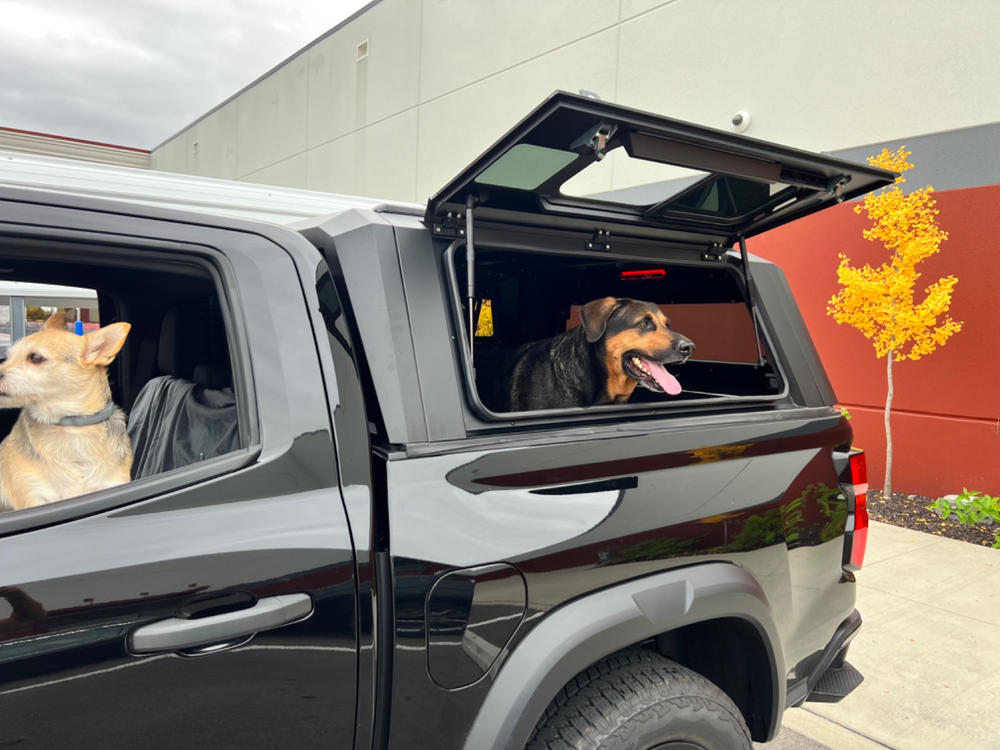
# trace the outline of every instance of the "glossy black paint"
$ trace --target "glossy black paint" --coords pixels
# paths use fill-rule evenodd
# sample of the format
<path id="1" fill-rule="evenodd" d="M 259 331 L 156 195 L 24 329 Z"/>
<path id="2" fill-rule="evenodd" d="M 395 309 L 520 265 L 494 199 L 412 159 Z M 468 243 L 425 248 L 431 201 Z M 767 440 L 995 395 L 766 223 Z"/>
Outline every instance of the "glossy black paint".
<path id="1" fill-rule="evenodd" d="M 500 426 L 478 419 L 464 398 L 441 262 L 442 248 L 415 217 L 351 211 L 305 236 L 265 225 L 211 221 L 154 209 L 124 209 L 73 198 L 62 208 L 0 192 L 0 240 L 30 236 L 55 246 L 69 237 L 116 248 L 137 263 L 154 244 L 158 252 L 211 254 L 219 261 L 251 442 L 242 453 L 52 508 L 0 519 L 0 657 L 0 741 L 40 747 L 463 747 L 481 726 L 498 726 L 492 743 L 518 745 L 569 673 L 640 640 L 682 659 L 672 637 L 705 621 L 741 624 L 728 634 L 757 669 L 750 723 L 758 740 L 775 732 L 787 687 L 812 674 L 836 628 L 854 609 L 854 580 L 841 569 L 846 498 L 841 494 L 831 452 L 851 439 L 792 304 L 783 298 L 765 304 L 761 317 L 778 346 L 776 353 L 793 385 L 780 403 L 667 413 L 653 409 L 632 410 L 627 421 L 611 412 Z M 209 603 L 238 607 L 253 599 L 298 591 L 311 594 L 316 611 L 303 622 L 264 633 L 242 646 L 193 659 L 174 655 L 128 656 L 124 643 L 133 628 Z M 518 663 L 559 650 L 566 650 L 538 681 L 519 685 Z M 534 233 L 523 244 L 570 242 L 563 234 Z M 761 287 L 778 295 L 781 279 L 764 268 Z M 491 228 L 493 241 L 514 243 L 501 228 Z M 597 616 L 612 600 L 622 609 Z"/>
<path id="2" fill-rule="evenodd" d="M 383 413 L 372 421 L 376 436 L 375 478 L 386 494 L 374 493 L 373 538 L 385 539 L 392 559 L 394 642 L 391 673 L 378 672 L 391 691 L 387 745 L 460 747 L 465 742 L 508 659 L 552 610 L 628 581 L 720 560 L 736 563 L 757 581 L 772 610 L 775 627 L 734 647 L 757 650 L 750 663 L 774 661 L 774 674 L 763 678 L 750 722 L 758 739 L 775 731 L 787 681 L 795 681 L 794 666 L 823 649 L 837 624 L 853 610 L 853 581 L 841 572 L 844 510 L 830 451 L 850 441 L 850 428 L 829 405 L 833 397 L 793 304 L 786 304 L 783 276 L 761 263 L 759 286 L 769 303 L 760 313 L 793 386 L 779 408 L 709 409 L 693 414 L 632 413 L 629 424 L 596 412 L 579 424 L 562 420 L 535 420 L 531 429 L 495 430 L 464 408 L 440 248 L 413 217 L 350 212 L 305 233 L 329 259 L 348 306 L 362 377 Z M 520 618 L 509 594 L 479 597 L 484 610 L 509 608 L 503 616 L 521 620 L 509 642 L 481 678 L 471 666 L 479 655 L 466 643 L 436 643 L 442 617 L 452 629 L 476 632 L 473 608 L 453 598 L 449 607 L 436 607 L 435 586 L 460 570 L 500 564 L 517 568 L 527 585 L 527 603 Z M 517 244 L 558 248 L 573 238 L 518 234 Z M 583 652 L 592 662 L 605 654 L 600 645 L 614 642 L 610 632 L 590 643 Z M 532 696 L 530 710 L 538 716 L 559 686 Z M 496 245 L 512 242 L 500 227 L 482 231 Z M 732 601 L 720 609 L 730 615 L 744 611 Z M 441 658 L 442 648 L 457 651 L 451 660 Z M 636 242 L 632 250 L 640 256 L 647 248 Z"/>
<path id="3" fill-rule="evenodd" d="M 0 597 L 0 703 L 4 718 L 0 742 L 27 747 L 279 747 L 352 747 L 354 743 L 358 640 L 356 570 L 337 468 L 327 397 L 336 402 L 336 388 L 324 385 L 307 308 L 313 310 L 288 250 L 244 226 L 202 226 L 119 214 L 81 200 L 75 208 L 42 205 L 32 196 L 4 194 L 0 206 L 0 239 L 8 246 L 41 239 L 36 252 L 46 253 L 83 240 L 99 248 L 114 247 L 128 262 L 141 264 L 144 251 L 219 256 L 232 320 L 234 358 L 253 405 L 242 412 L 255 444 L 237 464 L 227 457 L 85 499 L 0 518 Z M 242 599 L 308 592 L 315 610 L 304 622 L 261 634 L 242 647 L 190 659 L 167 653 L 135 658 L 127 653 L 126 638 L 135 627 L 180 614 L 192 602 L 220 597 L 219 607 L 239 608 Z"/>
<path id="4" fill-rule="evenodd" d="M 492 667 L 523 619 L 527 606 L 526 585 L 520 572 L 514 565 L 500 564 L 451 571 L 437 580 L 427 595 L 425 614 L 428 656 L 428 670 L 435 683 L 444 688 L 464 688 L 478 680 Z"/>
<path id="5" fill-rule="evenodd" d="M 642 434 L 549 444 L 544 433 L 534 435 L 534 446 L 517 450 L 478 451 L 389 462 L 390 520 L 396 578 L 397 654 L 394 682 L 393 744 L 432 744 L 445 730 L 448 746 L 460 746 L 472 726 L 479 706 L 504 668 L 502 657 L 484 679 L 462 690 L 443 690 L 419 659 L 434 625 L 425 620 L 436 582 L 456 568 L 504 562 L 517 566 L 528 585 L 527 613 L 505 652 L 513 652 L 550 611 L 598 590 L 661 572 L 718 561 L 735 562 L 758 582 L 771 608 L 778 638 L 775 644 L 779 681 L 792 666 L 826 644 L 837 624 L 854 609 L 854 587 L 840 568 L 846 500 L 840 494 L 830 451 L 850 437 L 846 422 L 834 411 L 809 417 L 794 411 L 774 414 L 770 421 L 741 423 L 738 417 L 718 426 L 676 430 L 668 422 L 643 425 Z M 774 700 L 781 701 L 785 685 L 773 685 Z M 598 650 L 591 654 L 593 661 L 605 655 Z"/>

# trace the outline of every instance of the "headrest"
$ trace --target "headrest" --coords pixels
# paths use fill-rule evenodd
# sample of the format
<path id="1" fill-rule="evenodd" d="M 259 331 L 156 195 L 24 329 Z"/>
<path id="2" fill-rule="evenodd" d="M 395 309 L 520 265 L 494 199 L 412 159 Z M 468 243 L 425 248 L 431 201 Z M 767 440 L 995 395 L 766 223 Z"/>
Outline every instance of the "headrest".
<path id="1" fill-rule="evenodd" d="M 229 371 L 226 340 L 220 311 L 217 307 L 207 304 L 193 304 L 169 309 L 164 317 L 161 326 L 157 360 L 157 367 L 161 372 L 189 380 L 195 379 L 195 366 L 213 366 Z"/>
<path id="2" fill-rule="evenodd" d="M 193 380 L 196 384 L 209 389 L 222 389 L 231 386 L 231 374 L 228 366 L 218 365 L 196 365 L 193 370 Z"/>

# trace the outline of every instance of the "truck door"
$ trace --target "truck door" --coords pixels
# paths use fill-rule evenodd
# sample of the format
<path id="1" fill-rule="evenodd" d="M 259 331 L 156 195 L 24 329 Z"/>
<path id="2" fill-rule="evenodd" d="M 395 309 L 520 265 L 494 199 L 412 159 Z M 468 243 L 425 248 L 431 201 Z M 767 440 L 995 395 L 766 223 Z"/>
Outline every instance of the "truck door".
<path id="1" fill-rule="evenodd" d="M 0 191 L 0 275 L 6 280 L 81 286 L 97 291 L 102 323 L 120 319 L 133 324 L 128 341 L 109 371 L 113 400 L 131 413 L 129 431 L 143 436 L 144 474 L 122 486 L 0 516 L 0 745 L 29 747 L 182 748 L 351 748 L 354 742 L 358 650 L 354 553 L 338 477 L 327 391 L 316 357 L 315 335 L 293 257 L 272 229 L 158 211 L 156 219 L 135 215 L 141 209 L 76 199 L 43 199 L 18 191 Z"/>

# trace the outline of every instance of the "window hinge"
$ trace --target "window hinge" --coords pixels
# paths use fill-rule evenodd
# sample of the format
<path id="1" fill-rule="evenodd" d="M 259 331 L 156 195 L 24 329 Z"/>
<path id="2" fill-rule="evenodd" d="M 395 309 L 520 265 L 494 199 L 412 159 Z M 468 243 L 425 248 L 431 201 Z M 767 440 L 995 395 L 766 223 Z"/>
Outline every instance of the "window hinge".
<path id="1" fill-rule="evenodd" d="M 587 250 L 611 251 L 610 235 L 610 231 L 605 229 L 597 229 L 590 240 L 586 242 L 585 246 Z"/>
<path id="2" fill-rule="evenodd" d="M 845 185 L 849 182 L 850 177 L 845 175 L 840 175 L 830 180 L 827 186 L 827 192 L 835 197 L 836 202 L 840 203 L 844 201 L 843 193 Z"/>
<path id="3" fill-rule="evenodd" d="M 435 236 L 448 237 L 465 237 L 466 231 L 465 214 L 459 211 L 449 211 L 440 218 L 439 222 L 433 223 L 433 231 Z"/>
<path id="4" fill-rule="evenodd" d="M 702 259 L 708 261 L 715 261 L 717 262 L 723 260 L 727 252 L 727 248 L 718 243 L 716 243 L 706 249 L 702 256 Z"/>
<path id="5" fill-rule="evenodd" d="M 607 144 L 617 131 L 617 125 L 604 123 L 602 122 L 587 131 L 573 142 L 570 146 L 570 150 L 579 153 L 592 152 L 597 161 L 602 161 L 606 154 Z"/>

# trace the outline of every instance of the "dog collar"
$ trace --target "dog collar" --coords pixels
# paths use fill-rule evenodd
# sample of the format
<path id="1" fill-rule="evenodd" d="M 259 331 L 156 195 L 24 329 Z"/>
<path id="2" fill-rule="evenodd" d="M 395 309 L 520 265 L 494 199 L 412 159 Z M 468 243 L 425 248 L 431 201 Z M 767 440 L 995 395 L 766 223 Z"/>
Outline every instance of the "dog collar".
<path id="1" fill-rule="evenodd" d="M 115 410 L 115 404 L 109 401 L 107 405 L 98 412 L 90 415 L 81 415 L 67 416 L 60 419 L 53 424 L 65 426 L 80 426 L 93 425 L 105 421 L 111 417 Z"/>

